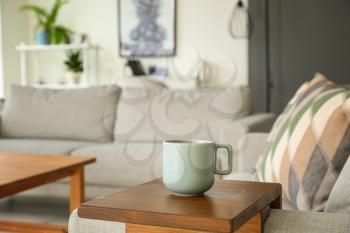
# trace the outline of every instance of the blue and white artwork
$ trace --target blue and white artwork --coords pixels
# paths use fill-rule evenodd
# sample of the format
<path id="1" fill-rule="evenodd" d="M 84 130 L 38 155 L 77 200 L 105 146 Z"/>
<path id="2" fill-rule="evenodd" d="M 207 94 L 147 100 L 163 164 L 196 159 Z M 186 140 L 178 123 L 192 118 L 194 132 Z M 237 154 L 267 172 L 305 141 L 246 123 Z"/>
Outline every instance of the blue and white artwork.
<path id="1" fill-rule="evenodd" d="M 120 55 L 124 57 L 150 57 L 173 56 L 175 55 L 176 45 L 175 38 L 176 0 L 119 0 L 119 28 L 120 50 Z"/>

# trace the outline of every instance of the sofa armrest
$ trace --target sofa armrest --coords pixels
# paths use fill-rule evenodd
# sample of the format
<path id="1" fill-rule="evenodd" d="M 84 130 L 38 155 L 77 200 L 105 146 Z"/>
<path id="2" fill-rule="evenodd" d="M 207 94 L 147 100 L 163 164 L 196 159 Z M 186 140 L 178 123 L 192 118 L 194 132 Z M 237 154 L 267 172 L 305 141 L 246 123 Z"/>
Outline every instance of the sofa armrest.
<path id="1" fill-rule="evenodd" d="M 275 115 L 272 113 L 260 113 L 254 115 L 248 116 L 241 119 L 230 124 L 224 125 L 220 130 L 220 143 L 230 144 L 235 151 L 238 147 L 238 143 L 241 138 L 245 136 L 249 133 L 265 133 L 269 133 L 275 120 Z"/>
<path id="2" fill-rule="evenodd" d="M 239 139 L 242 135 L 244 132 L 243 136 L 250 132 L 254 132 L 265 133 L 270 132 L 271 129 L 276 119 L 276 115 L 273 113 L 258 113 L 256 114 L 244 117 L 236 121 L 231 124 L 225 125 L 220 129 L 220 139 L 225 141 L 229 141 L 233 136 L 233 138 L 237 138 Z M 238 140 L 235 141 L 238 142 Z"/>
<path id="3" fill-rule="evenodd" d="M 254 179 L 253 175 L 254 173 L 256 163 L 259 157 L 263 152 L 266 146 L 268 134 L 266 133 L 250 133 L 241 137 L 234 151 L 233 158 L 233 166 L 234 168 L 231 174 L 222 177 L 223 179 L 228 180 L 243 180 L 250 181 Z M 227 167 L 224 161 L 220 160 L 220 167 L 226 169 Z"/>
<path id="4" fill-rule="evenodd" d="M 276 115 L 273 113 L 258 113 L 243 118 L 238 121 L 238 123 L 242 124 L 246 128 L 248 132 L 269 132 L 271 129 L 276 119 Z"/>
<path id="5" fill-rule="evenodd" d="M 115 222 L 96 220 L 80 218 L 77 213 L 77 209 L 73 211 L 70 217 L 68 227 L 68 232 L 71 233 L 120 233 L 124 233 L 126 232 L 125 227 L 125 223 Z"/>
<path id="6" fill-rule="evenodd" d="M 238 156 L 238 172 L 243 173 L 252 173 L 254 172 L 256 163 L 258 159 L 265 149 L 266 148 L 268 135 L 267 133 L 250 133 L 241 138 L 239 142 L 239 148 L 237 152 Z"/>
<path id="7" fill-rule="evenodd" d="M 276 115 L 267 113 L 265 114 L 260 114 L 249 116 L 233 123 L 234 124 L 227 125 L 221 128 L 220 133 L 220 143 L 229 144 L 233 147 L 233 168 L 232 173 L 241 172 L 245 172 L 252 173 L 257 159 L 264 149 L 266 144 L 267 133 L 250 133 L 256 130 L 270 129 L 272 125 Z M 227 168 L 227 165 L 220 153 L 219 156 L 219 164 L 220 168 L 225 169 Z"/>
<path id="8" fill-rule="evenodd" d="M 327 233 L 331 232 L 344 233 L 348 233 L 350 228 L 350 215 L 337 214 L 333 214 L 318 212 L 309 212 L 297 211 L 281 210 L 271 209 L 270 215 L 265 223 L 265 233 L 298 233 L 302 232 L 313 233 Z"/>
<path id="9" fill-rule="evenodd" d="M 220 130 L 220 143 L 226 143 L 231 144 L 232 148 L 237 148 L 238 142 L 241 138 L 249 133 L 254 132 L 262 132 L 266 133 L 270 131 L 275 120 L 276 119 L 275 114 L 271 113 L 260 113 L 245 117 L 228 125 L 223 126 Z"/>
<path id="10" fill-rule="evenodd" d="M 223 126 L 220 130 L 220 143 L 229 144 L 232 146 L 234 152 L 233 159 L 233 173 L 238 171 L 238 152 L 240 149 L 239 141 L 250 132 L 269 132 L 276 118 L 274 113 L 260 113 L 241 118 L 240 120 L 236 121 L 231 124 Z M 219 164 L 218 164 L 220 168 L 227 168 L 227 164 L 226 164 L 225 160 L 221 159 L 223 157 L 219 152 Z"/>

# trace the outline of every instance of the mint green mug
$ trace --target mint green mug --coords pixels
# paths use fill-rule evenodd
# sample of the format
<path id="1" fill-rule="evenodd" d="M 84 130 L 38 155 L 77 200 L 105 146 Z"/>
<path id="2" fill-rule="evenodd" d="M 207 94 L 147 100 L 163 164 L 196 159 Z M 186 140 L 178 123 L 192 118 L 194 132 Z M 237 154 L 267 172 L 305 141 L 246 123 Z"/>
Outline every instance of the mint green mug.
<path id="1" fill-rule="evenodd" d="M 195 141 L 175 140 L 163 141 L 163 183 L 167 189 L 176 194 L 186 196 L 197 196 L 202 195 L 213 186 L 215 174 L 222 175 L 226 175 L 232 172 L 232 147 L 227 144 L 216 144 L 211 141 L 193 140 Z M 221 148 L 228 150 L 228 169 L 223 171 L 216 169 L 217 154 L 217 150 Z"/>

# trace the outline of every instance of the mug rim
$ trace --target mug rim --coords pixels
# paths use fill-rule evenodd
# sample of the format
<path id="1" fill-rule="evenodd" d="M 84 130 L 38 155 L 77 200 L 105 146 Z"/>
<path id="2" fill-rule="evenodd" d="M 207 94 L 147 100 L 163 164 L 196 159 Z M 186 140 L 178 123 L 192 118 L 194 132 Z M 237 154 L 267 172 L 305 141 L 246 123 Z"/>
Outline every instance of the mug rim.
<path id="1" fill-rule="evenodd" d="M 179 139 L 181 140 L 167 140 L 163 141 L 163 143 L 172 144 L 179 144 L 183 145 L 196 144 L 214 144 L 214 142 L 209 140 L 183 140 Z"/>

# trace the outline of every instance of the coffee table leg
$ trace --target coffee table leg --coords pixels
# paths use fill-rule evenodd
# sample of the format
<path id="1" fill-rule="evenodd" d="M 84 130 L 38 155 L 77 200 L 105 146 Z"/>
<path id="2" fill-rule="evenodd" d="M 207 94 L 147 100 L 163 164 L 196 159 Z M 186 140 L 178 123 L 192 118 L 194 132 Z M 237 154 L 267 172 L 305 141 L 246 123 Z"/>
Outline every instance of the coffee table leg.
<path id="1" fill-rule="evenodd" d="M 75 169 L 70 177 L 70 212 L 71 212 L 77 208 L 78 208 L 81 203 L 84 202 L 84 168 L 79 168 Z"/>

